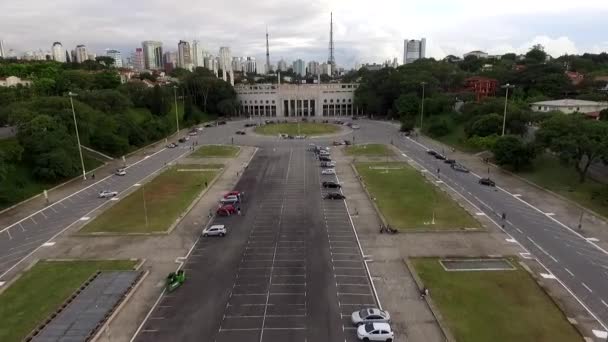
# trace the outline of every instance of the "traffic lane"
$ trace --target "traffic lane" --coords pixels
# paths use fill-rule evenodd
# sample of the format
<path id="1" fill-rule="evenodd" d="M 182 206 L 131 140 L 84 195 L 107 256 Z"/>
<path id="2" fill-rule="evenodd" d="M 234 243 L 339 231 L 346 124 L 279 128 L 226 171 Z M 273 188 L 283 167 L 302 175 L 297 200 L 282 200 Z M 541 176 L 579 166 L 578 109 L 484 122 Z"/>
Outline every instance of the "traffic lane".
<path id="1" fill-rule="evenodd" d="M 252 160 L 235 188 L 245 192 L 241 216 L 235 215 L 228 217 L 215 217 L 212 224 L 225 224 L 230 231 L 225 238 L 202 238 L 196 243 L 184 265 L 186 272 L 187 280 L 183 286 L 174 292 L 163 296 L 158 305 L 152 312 L 136 339 L 140 341 L 189 341 L 212 340 L 221 322 L 223 312 L 230 296 L 235 272 L 241 260 L 244 247 L 251 229 L 251 223 L 258 218 L 255 207 L 265 197 L 265 184 L 256 182 L 258 178 L 269 175 L 268 171 L 276 157 L 268 155 L 264 150 L 260 150 Z M 198 213 L 203 216 L 209 213 Z"/>

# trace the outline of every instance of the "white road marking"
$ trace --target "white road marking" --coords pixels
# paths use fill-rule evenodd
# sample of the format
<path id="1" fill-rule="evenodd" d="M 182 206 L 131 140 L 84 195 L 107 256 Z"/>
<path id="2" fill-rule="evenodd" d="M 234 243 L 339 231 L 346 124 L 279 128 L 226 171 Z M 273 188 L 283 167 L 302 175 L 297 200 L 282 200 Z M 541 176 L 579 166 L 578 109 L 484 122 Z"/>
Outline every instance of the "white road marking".
<path id="1" fill-rule="evenodd" d="M 574 276 L 574 275 L 568 268 L 564 268 L 568 274 L 569 273 L 573 278 Z"/>
<path id="2" fill-rule="evenodd" d="M 50 247 L 55 245 L 57 243 L 53 242 L 45 242 L 45 243 L 41 245 L 45 247 Z"/>
<path id="3" fill-rule="evenodd" d="M 538 244 L 532 239 L 529 237 L 526 238 L 531 242 L 542 252 L 548 256 L 555 262 L 556 262 L 557 264 L 558 260 L 550 254 L 545 250 Z"/>
<path id="4" fill-rule="evenodd" d="M 585 240 L 592 242 L 599 242 L 599 239 L 592 237 L 588 238 Z"/>
<path id="5" fill-rule="evenodd" d="M 86 216 L 82 217 L 78 220 L 82 221 L 86 221 L 90 220 L 90 217 Z"/>
<path id="6" fill-rule="evenodd" d="M 607 331 L 597 330 L 593 329 L 592 331 L 593 333 L 597 338 L 604 339 L 608 338 L 608 333 Z"/>
<path id="7" fill-rule="evenodd" d="M 550 213 L 545 213 L 545 215 L 550 216 L 554 216 L 555 214 L 556 213 L 548 212 Z"/>
<path id="8" fill-rule="evenodd" d="M 556 279 L 556 278 L 553 274 L 547 273 L 540 273 L 541 277 L 542 277 L 546 279 Z"/>
<path id="9" fill-rule="evenodd" d="M 582 287 L 585 287 L 590 293 L 594 292 L 583 282 L 580 283 L 584 286 Z"/>

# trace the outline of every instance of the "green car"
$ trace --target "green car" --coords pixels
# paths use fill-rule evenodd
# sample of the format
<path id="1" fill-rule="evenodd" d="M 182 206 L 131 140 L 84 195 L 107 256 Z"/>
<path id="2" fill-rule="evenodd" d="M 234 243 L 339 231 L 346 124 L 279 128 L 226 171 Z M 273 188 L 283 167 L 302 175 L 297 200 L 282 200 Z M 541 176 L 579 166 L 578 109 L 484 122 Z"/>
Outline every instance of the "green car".
<path id="1" fill-rule="evenodd" d="M 180 286 L 185 282 L 186 277 L 185 276 L 185 272 L 182 270 L 180 270 L 176 272 L 172 272 L 167 276 L 166 287 L 167 292 L 171 292 Z"/>

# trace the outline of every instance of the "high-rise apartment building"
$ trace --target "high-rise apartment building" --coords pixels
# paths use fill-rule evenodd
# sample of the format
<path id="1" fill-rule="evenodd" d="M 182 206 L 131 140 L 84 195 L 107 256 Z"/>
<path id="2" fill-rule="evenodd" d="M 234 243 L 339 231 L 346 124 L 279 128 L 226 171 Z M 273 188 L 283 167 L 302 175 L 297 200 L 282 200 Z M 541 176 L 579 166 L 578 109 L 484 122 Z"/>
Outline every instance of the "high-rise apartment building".
<path id="1" fill-rule="evenodd" d="M 232 70 L 239 72 L 244 72 L 246 68 L 245 65 L 245 61 L 243 57 L 233 57 L 232 59 L 231 66 Z"/>
<path id="2" fill-rule="evenodd" d="M 114 66 L 117 68 L 122 68 L 123 66 L 122 58 L 121 53 L 120 51 L 112 49 L 107 49 L 106 52 L 106 56 L 111 57 L 114 59 Z"/>
<path id="3" fill-rule="evenodd" d="M 306 76 L 306 66 L 304 61 L 300 59 L 297 59 L 297 60 L 293 62 L 293 69 L 294 73 L 300 76 Z"/>
<path id="4" fill-rule="evenodd" d="M 217 75 L 219 68 L 216 57 L 212 55 L 209 54 L 204 57 L 204 67 L 213 72 Z"/>
<path id="5" fill-rule="evenodd" d="M 317 61 L 312 61 L 308 63 L 307 73 L 317 76 L 321 74 L 320 65 Z"/>
<path id="6" fill-rule="evenodd" d="M 192 58 L 190 46 L 190 43 L 186 41 L 181 40 L 178 44 L 178 51 L 177 66 L 181 68 L 189 70 L 192 69 Z"/>
<path id="7" fill-rule="evenodd" d="M 165 68 L 165 70 L 167 65 L 171 65 L 172 68 L 178 67 L 178 54 L 177 52 L 169 51 L 170 52 L 165 52 L 163 55 L 163 64 Z"/>
<path id="8" fill-rule="evenodd" d="M 220 69 L 228 71 L 231 70 L 231 52 L 229 47 L 220 47 L 219 60 L 220 58 Z"/>
<path id="9" fill-rule="evenodd" d="M 85 45 L 79 44 L 81 45 L 77 45 L 75 51 L 75 61 L 78 63 L 82 63 L 88 59 L 89 57 Z"/>
<path id="10" fill-rule="evenodd" d="M 191 52 L 192 58 L 192 63 L 194 68 L 199 67 L 204 67 L 204 59 L 206 55 L 206 53 L 204 49 L 202 44 L 198 40 L 194 40 L 192 44 Z"/>
<path id="11" fill-rule="evenodd" d="M 144 41 L 142 43 L 144 58 L 144 68 L 147 70 L 158 70 L 162 69 L 163 65 L 163 55 L 162 42 L 156 41 Z"/>
<path id="12" fill-rule="evenodd" d="M 408 64 L 413 62 L 419 59 L 425 58 L 426 43 L 426 39 L 422 38 L 421 40 L 404 40 L 403 64 Z"/>
<path id="13" fill-rule="evenodd" d="M 139 71 L 140 71 L 144 70 L 145 66 L 144 61 L 144 55 L 143 48 L 136 48 L 136 49 L 132 58 L 134 70 Z"/>
<path id="14" fill-rule="evenodd" d="M 246 64 L 245 68 L 247 73 L 257 73 L 257 66 L 255 57 L 247 57 L 246 60 Z"/>
<path id="15" fill-rule="evenodd" d="M 59 42 L 54 42 L 52 46 L 52 54 L 53 60 L 57 61 L 58 62 L 66 62 L 66 55 L 63 48 L 62 44 Z"/>
<path id="16" fill-rule="evenodd" d="M 278 71 L 287 71 L 287 64 L 285 60 L 281 59 L 280 61 L 279 59 L 278 65 L 277 67 Z"/>
<path id="17" fill-rule="evenodd" d="M 5 55 L 4 44 L 3 40 L 0 40 L 0 57 L 4 58 L 8 57 Z"/>

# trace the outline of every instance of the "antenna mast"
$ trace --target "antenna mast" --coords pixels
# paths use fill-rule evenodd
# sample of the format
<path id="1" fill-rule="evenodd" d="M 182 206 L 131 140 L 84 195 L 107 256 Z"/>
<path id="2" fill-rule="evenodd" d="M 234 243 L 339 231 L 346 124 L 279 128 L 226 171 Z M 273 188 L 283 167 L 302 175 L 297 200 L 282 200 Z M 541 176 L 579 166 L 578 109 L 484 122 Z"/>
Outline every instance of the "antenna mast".
<path id="1" fill-rule="evenodd" d="M 330 15 L 330 33 L 329 52 L 329 56 L 328 63 L 331 67 L 331 74 L 333 75 L 335 72 L 335 65 L 334 50 L 333 29 L 333 12 L 331 12 Z"/>
<path id="2" fill-rule="evenodd" d="M 270 65 L 269 48 L 269 39 L 268 30 L 266 26 L 266 74 L 270 74 L 271 70 L 270 69 Z"/>

